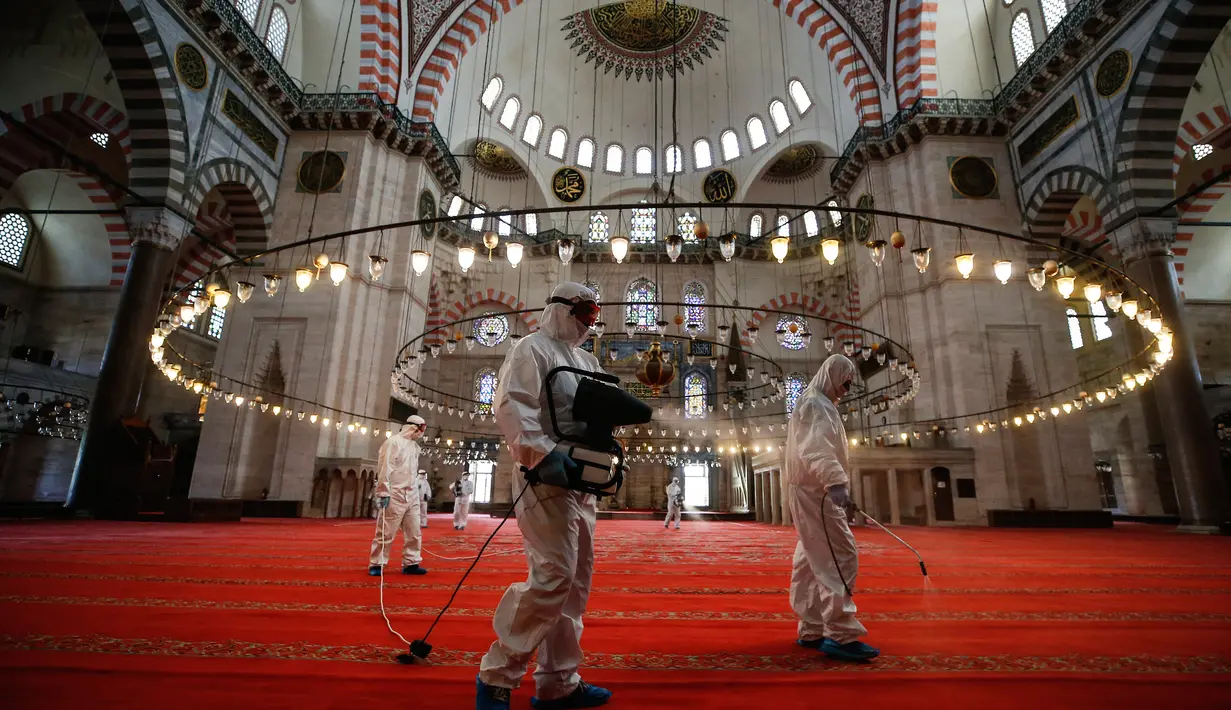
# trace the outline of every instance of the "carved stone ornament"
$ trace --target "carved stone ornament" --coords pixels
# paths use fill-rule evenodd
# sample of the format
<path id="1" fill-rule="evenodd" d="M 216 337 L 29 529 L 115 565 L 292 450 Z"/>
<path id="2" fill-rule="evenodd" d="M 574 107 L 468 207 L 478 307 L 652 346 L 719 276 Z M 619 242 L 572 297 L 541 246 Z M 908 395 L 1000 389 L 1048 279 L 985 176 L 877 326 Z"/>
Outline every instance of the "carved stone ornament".
<path id="1" fill-rule="evenodd" d="M 125 217 L 128 224 L 130 237 L 134 243 L 147 243 L 169 251 L 175 250 L 189 230 L 189 224 L 176 214 L 162 207 L 141 207 L 126 207 Z"/>
<path id="2" fill-rule="evenodd" d="M 950 159 L 949 179 L 956 197 L 972 199 L 985 199 L 997 197 L 998 177 L 991 160 L 973 156 L 963 156 Z"/>
<path id="3" fill-rule="evenodd" d="M 339 191 L 345 174 L 346 164 L 346 154 L 333 151 L 304 152 L 297 173 L 297 192 L 304 192 L 310 194 L 321 194 Z"/>
<path id="4" fill-rule="evenodd" d="M 1177 224 L 1175 220 L 1166 218 L 1137 218 L 1115 231 L 1115 242 L 1119 245 L 1125 265 L 1147 257 L 1172 256 L 1171 246 L 1176 240 Z"/>
<path id="5" fill-rule="evenodd" d="M 1131 74 L 1132 62 L 1132 56 L 1125 49 L 1117 49 L 1108 54 L 1102 61 L 1097 70 L 1095 78 L 1095 87 L 1100 96 L 1107 98 L 1114 96 L 1121 91 L 1126 84 Z"/>
<path id="6" fill-rule="evenodd" d="M 207 64 L 200 50 L 190 44 L 185 43 L 178 46 L 174 54 L 174 64 L 176 72 L 183 84 L 188 88 L 194 91 L 200 91 L 208 85 L 208 69 Z"/>

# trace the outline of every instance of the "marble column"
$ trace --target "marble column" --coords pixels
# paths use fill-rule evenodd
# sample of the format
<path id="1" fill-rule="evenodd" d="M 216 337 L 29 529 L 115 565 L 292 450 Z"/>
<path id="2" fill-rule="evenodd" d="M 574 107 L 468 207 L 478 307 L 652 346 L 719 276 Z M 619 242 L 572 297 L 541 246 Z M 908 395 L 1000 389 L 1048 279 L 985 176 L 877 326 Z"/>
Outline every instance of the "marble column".
<path id="1" fill-rule="evenodd" d="M 900 519 L 900 509 L 899 490 L 897 472 L 896 468 L 889 468 L 887 471 L 890 502 L 890 519 L 892 524 L 897 525 L 901 524 Z"/>
<path id="2" fill-rule="evenodd" d="M 1215 434 L 1203 398 L 1203 385 L 1191 336 L 1186 327 L 1181 296 L 1170 245 L 1175 239 L 1175 223 L 1169 220 L 1138 220 L 1130 225 L 1130 239 L 1122 239 L 1127 273 L 1156 300 L 1164 322 L 1173 332 L 1173 355 L 1162 371 L 1151 383 L 1160 416 L 1167 457 L 1172 473 L 1181 520 L 1181 529 L 1196 532 L 1214 531 L 1226 519 L 1225 494 Z"/>
<path id="3" fill-rule="evenodd" d="M 175 214 L 161 207 L 131 207 L 125 212 L 133 245 L 115 316 L 104 352 L 96 389 L 90 404 L 90 415 L 79 450 L 65 507 L 88 510 L 96 517 L 131 517 L 137 513 L 139 491 L 135 473 L 115 466 L 110 443 L 120 429 L 121 418 L 136 411 L 143 381 L 149 369 L 150 357 L 148 341 L 162 304 L 162 291 L 174 262 L 174 251 L 190 226 Z"/>
<path id="4" fill-rule="evenodd" d="M 768 475 L 768 481 L 770 485 L 770 494 L 772 518 L 770 522 L 774 525 L 782 525 L 782 507 L 781 484 L 780 485 L 781 475 L 779 471 L 771 471 Z"/>
<path id="5" fill-rule="evenodd" d="M 758 522 L 764 522 L 764 496 L 762 484 L 762 474 L 758 472 L 753 472 L 751 476 L 751 481 L 754 494 L 753 506 L 753 510 L 755 514 L 755 520 Z"/>
<path id="6" fill-rule="evenodd" d="M 932 469 L 930 467 L 922 469 L 922 477 L 923 493 L 926 511 L 926 525 L 933 526 L 936 522 L 933 493 L 935 489 L 935 483 L 933 479 Z"/>

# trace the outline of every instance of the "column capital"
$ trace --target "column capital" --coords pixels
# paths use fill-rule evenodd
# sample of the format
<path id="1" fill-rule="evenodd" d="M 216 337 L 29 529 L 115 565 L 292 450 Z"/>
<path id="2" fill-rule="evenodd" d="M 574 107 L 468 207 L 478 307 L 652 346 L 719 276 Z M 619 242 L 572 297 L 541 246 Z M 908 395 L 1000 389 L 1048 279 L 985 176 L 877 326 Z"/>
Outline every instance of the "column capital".
<path id="1" fill-rule="evenodd" d="M 187 221 L 165 207 L 151 206 L 132 206 L 125 209 L 125 218 L 129 228 L 129 233 L 133 242 L 144 242 L 168 251 L 174 251 L 188 232 L 191 226 Z"/>
<path id="2" fill-rule="evenodd" d="M 1172 256 L 1171 245 L 1176 241 L 1177 221 L 1171 218 L 1146 218 L 1138 217 L 1119 228 L 1114 233 L 1115 241 L 1120 247 L 1126 265 L 1144 258 L 1154 256 Z"/>

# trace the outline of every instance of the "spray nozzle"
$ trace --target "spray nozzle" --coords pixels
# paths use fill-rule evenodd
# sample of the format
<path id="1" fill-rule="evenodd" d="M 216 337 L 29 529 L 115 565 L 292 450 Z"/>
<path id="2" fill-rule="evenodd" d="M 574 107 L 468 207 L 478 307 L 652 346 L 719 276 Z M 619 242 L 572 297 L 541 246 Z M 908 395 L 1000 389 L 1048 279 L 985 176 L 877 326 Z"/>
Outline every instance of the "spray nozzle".
<path id="1" fill-rule="evenodd" d="M 428 657 L 433 647 L 424 640 L 415 640 L 410 643 L 409 649 L 409 653 L 399 654 L 396 659 L 401 663 L 410 665 L 426 663 Z"/>

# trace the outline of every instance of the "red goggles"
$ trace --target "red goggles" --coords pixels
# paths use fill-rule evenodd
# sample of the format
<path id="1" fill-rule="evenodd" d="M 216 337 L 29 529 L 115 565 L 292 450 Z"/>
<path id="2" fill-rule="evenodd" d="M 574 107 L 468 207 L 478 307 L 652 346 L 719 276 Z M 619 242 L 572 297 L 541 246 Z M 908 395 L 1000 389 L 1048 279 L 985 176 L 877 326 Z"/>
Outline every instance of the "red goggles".
<path id="1" fill-rule="evenodd" d="M 595 301 L 584 300 L 576 302 L 566 299 L 557 297 L 550 300 L 551 303 L 559 303 L 570 307 L 570 314 L 588 327 L 592 327 L 596 323 L 602 308 Z"/>

